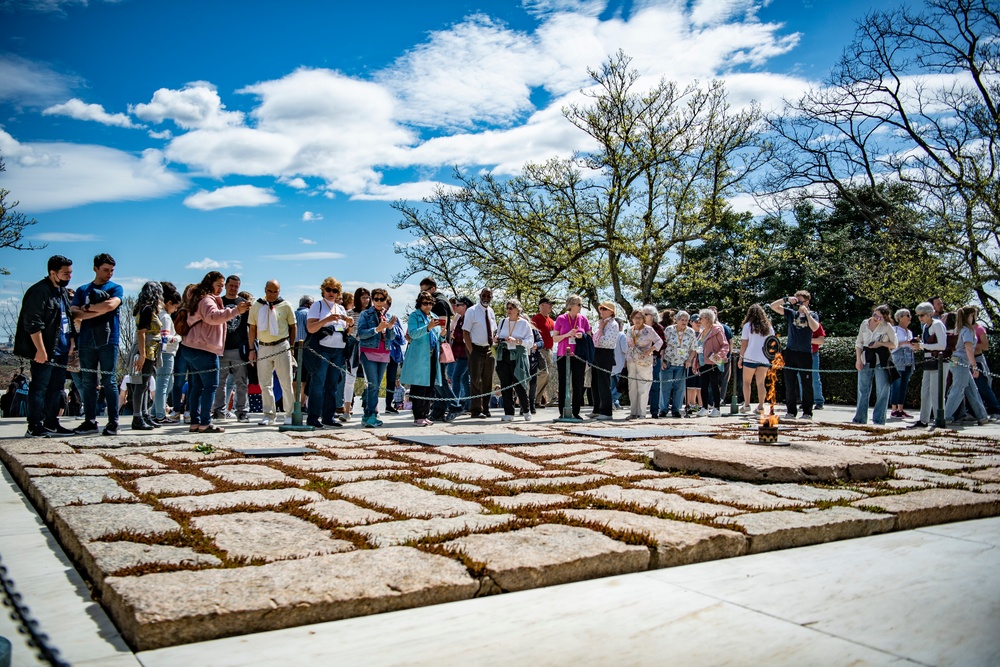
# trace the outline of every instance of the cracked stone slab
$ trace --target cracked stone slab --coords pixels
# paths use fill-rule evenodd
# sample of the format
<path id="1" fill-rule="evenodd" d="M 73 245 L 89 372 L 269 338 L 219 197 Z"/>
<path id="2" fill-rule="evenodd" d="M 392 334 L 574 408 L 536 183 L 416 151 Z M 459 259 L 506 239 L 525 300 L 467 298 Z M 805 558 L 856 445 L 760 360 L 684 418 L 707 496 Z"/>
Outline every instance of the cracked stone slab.
<path id="1" fill-rule="evenodd" d="M 568 518 L 600 525 L 619 531 L 631 531 L 643 534 L 656 541 L 656 549 L 650 563 L 650 569 L 655 569 L 738 556 L 746 553 L 748 544 L 745 536 L 738 532 L 705 526 L 697 523 L 678 521 L 614 510 L 576 510 L 564 509 L 555 511 Z"/>
<path id="2" fill-rule="evenodd" d="M 235 484 L 254 485 L 279 483 L 288 484 L 302 484 L 304 480 L 291 477 L 280 471 L 265 464 L 243 464 L 211 466 L 203 469 L 206 474 Z"/>
<path id="3" fill-rule="evenodd" d="M 114 480 L 106 476 L 53 476 L 32 480 L 33 489 L 43 500 L 50 512 L 54 508 L 74 504 L 96 504 L 111 500 L 137 501 L 136 496 L 124 489 Z"/>
<path id="4" fill-rule="evenodd" d="M 708 518 L 742 513 L 743 510 L 724 505 L 688 500 L 676 494 L 640 489 L 625 489 L 616 485 L 610 485 L 583 492 L 578 495 L 616 503 L 633 504 L 654 509 L 679 517 Z"/>
<path id="5" fill-rule="evenodd" d="M 481 449 L 473 447 L 457 447 L 443 446 L 435 448 L 436 452 L 442 454 L 487 465 L 501 465 L 513 470 L 526 471 L 539 470 L 543 468 L 536 463 L 502 452 L 489 449 Z"/>
<path id="6" fill-rule="evenodd" d="M 785 511 L 762 512 L 718 519 L 719 523 L 737 525 L 745 530 L 750 542 L 748 553 L 756 553 L 867 536 L 892 530 L 896 519 L 890 514 L 878 514 L 850 507 L 835 506 L 825 510 L 809 509 L 801 512 Z"/>
<path id="7" fill-rule="evenodd" d="M 544 508 L 565 503 L 574 499 L 570 496 L 559 494 L 553 494 L 533 493 L 529 492 L 510 496 L 492 496 L 485 499 L 496 505 L 505 509 L 515 509 L 525 507 L 539 507 Z"/>
<path id="8" fill-rule="evenodd" d="M 482 491 L 481 487 L 475 485 L 464 483 L 457 483 L 446 479 L 434 477 L 429 477 L 416 480 L 425 485 L 444 490 L 451 490 L 473 492 Z"/>
<path id="9" fill-rule="evenodd" d="M 106 581 L 104 601 L 118 627 L 134 649 L 143 650 L 310 624 L 473 598 L 480 586 L 459 561 L 405 547 L 388 547 L 271 563 L 251 568 L 232 568 L 152 574 L 140 577 L 109 577 Z"/>
<path id="10" fill-rule="evenodd" d="M 855 500 L 866 497 L 865 494 L 853 490 L 843 489 L 830 489 L 798 484 L 785 483 L 763 485 L 759 487 L 762 491 L 782 497 L 813 503 L 818 502 L 836 502 L 844 500 Z"/>
<path id="11" fill-rule="evenodd" d="M 594 474 L 584 475 L 556 476 L 547 477 L 525 478 L 498 482 L 499 485 L 512 489 L 523 489 L 528 488 L 572 485 L 589 484 L 596 481 L 600 481 L 608 479 L 608 475 Z"/>
<path id="12" fill-rule="evenodd" d="M 155 510 L 148 505 L 137 503 L 112 503 L 62 507 L 54 510 L 54 522 L 61 535 L 67 529 L 81 542 L 95 540 L 122 531 L 128 531 L 148 535 L 178 530 L 180 526 L 164 512 Z"/>
<path id="13" fill-rule="evenodd" d="M 302 508 L 314 515 L 343 526 L 350 526 L 365 525 L 394 518 L 390 515 L 358 506 L 343 500 L 325 500 L 306 505 Z"/>
<path id="14" fill-rule="evenodd" d="M 375 506 L 388 508 L 409 516 L 449 517 L 465 514 L 477 514 L 483 511 L 482 506 L 477 503 L 439 494 L 405 483 L 381 480 L 374 480 L 340 485 L 336 489 L 336 494 L 358 499 Z"/>
<path id="15" fill-rule="evenodd" d="M 761 488 L 754 485 L 742 483 L 727 483 L 715 485 L 706 485 L 695 488 L 681 489 L 677 492 L 685 496 L 690 495 L 718 503 L 747 507 L 755 509 L 773 509 L 801 507 L 807 503 L 803 501 L 783 498 L 767 493 Z"/>
<path id="16" fill-rule="evenodd" d="M 136 487 L 140 494 L 150 493 L 158 495 L 188 495 L 213 491 L 215 487 L 212 483 L 205 479 L 191 474 L 173 473 L 164 473 L 166 474 L 142 477 L 135 480 Z"/>
<path id="17" fill-rule="evenodd" d="M 477 515 L 464 515 L 453 517 L 437 517 L 430 519 L 412 519 L 400 521 L 390 521 L 367 526 L 350 528 L 350 530 L 364 536 L 377 547 L 383 547 L 399 545 L 411 540 L 418 540 L 426 537 L 439 536 L 466 530 L 475 532 L 500 526 L 512 522 L 517 517 L 509 514 L 497 514 L 493 515 L 479 514 Z"/>
<path id="18" fill-rule="evenodd" d="M 466 480 L 488 480 L 509 479 L 515 476 L 511 473 L 503 471 L 493 467 L 481 464 L 468 462 L 452 462 L 431 467 L 430 470 L 438 474 L 446 475 Z"/>
<path id="19" fill-rule="evenodd" d="M 596 531 L 564 525 L 544 524 L 539 526 L 508 532 L 465 536 L 442 544 L 444 548 L 465 553 L 471 559 L 485 564 L 487 576 L 504 591 L 515 591 L 646 570 L 650 560 L 650 550 L 643 546 L 628 545 L 610 538 Z"/>
<path id="20" fill-rule="evenodd" d="M 785 447 L 772 447 L 748 444 L 743 441 L 701 438 L 663 442 L 654 449 L 654 463 L 661 469 L 685 470 L 711 476 L 744 481 L 795 482 L 805 481 L 864 480 L 878 479 L 887 475 L 890 468 L 883 459 L 858 448 L 812 442 L 797 442 Z"/>
<path id="21" fill-rule="evenodd" d="M 852 504 L 856 506 L 865 505 L 879 508 L 883 511 L 896 516 L 896 529 L 903 530 L 944 523 L 994 516 L 1000 514 L 1000 495 L 978 493 L 957 489 L 934 488 L 915 491 L 898 495 L 877 497 L 858 501 Z"/>
<path id="22" fill-rule="evenodd" d="M 83 547 L 96 566 L 97 571 L 110 575 L 121 570 L 142 565 L 156 564 L 198 566 L 217 566 L 223 564 L 220 559 L 210 554 L 199 553 L 189 548 L 145 544 L 127 541 L 117 541 L 113 542 L 89 542 Z"/>
<path id="23" fill-rule="evenodd" d="M 301 518 L 277 512 L 253 512 L 194 517 L 191 521 L 192 526 L 212 538 L 218 547 L 234 557 L 272 561 L 336 553 L 353 550 L 353 544 L 345 540 L 333 539 L 328 532 Z"/>
<path id="24" fill-rule="evenodd" d="M 266 507 L 279 505 L 288 502 L 313 502 L 323 500 L 323 496 L 318 493 L 299 489 L 268 489 L 266 490 L 250 490 L 218 493 L 196 496 L 183 496 L 160 499 L 161 503 L 175 509 L 188 512 L 194 512 L 221 509 L 244 505 L 259 507 Z"/>

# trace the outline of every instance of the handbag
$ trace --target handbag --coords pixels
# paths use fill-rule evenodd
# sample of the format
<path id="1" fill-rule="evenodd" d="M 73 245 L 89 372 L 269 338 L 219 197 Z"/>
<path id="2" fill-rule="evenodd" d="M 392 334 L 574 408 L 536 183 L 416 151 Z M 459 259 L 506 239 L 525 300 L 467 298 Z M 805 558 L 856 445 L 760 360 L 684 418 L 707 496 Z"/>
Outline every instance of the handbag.
<path id="1" fill-rule="evenodd" d="M 439 342 L 439 363 L 446 364 L 455 362 L 455 359 L 451 344 L 447 342 Z"/>

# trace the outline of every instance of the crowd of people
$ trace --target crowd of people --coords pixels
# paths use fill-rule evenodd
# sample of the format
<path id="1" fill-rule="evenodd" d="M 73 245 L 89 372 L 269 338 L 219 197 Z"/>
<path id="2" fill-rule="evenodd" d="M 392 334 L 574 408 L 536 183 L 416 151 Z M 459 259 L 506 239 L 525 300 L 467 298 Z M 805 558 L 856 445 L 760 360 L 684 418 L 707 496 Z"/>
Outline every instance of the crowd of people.
<path id="1" fill-rule="evenodd" d="M 378 428 L 385 412 L 398 412 L 409 397 L 414 425 L 423 426 L 468 415 L 473 419 L 490 418 L 492 409 L 503 409 L 502 421 L 530 420 L 540 407 L 557 406 L 563 417 L 580 419 L 587 396 L 592 420 L 609 421 L 627 393 L 630 418 L 720 417 L 731 373 L 739 373 L 741 413 L 765 412 L 765 379 L 774 359 L 775 329 L 764 306 L 754 303 L 747 310 L 735 349 L 733 331 L 711 306 L 694 312 L 643 306 L 621 319 L 614 301 L 600 302 L 593 322 L 584 314 L 582 297 L 570 294 L 556 318 L 552 299 L 543 297 L 530 318 L 517 298 L 504 299 L 500 317 L 494 309 L 492 289 L 482 288 L 476 301 L 466 295 L 443 296 L 431 276 L 421 280 L 419 295 L 404 319 L 394 313 L 387 289 L 344 291 L 341 281 L 329 276 L 320 283 L 318 298 L 302 296 L 296 309 L 281 296 L 280 282 L 269 280 L 260 299 L 241 291 L 240 277 L 212 271 L 180 292 L 170 281 L 144 283 L 132 311 L 135 330 L 127 360 L 128 402 L 120 405 L 116 370 L 121 343 L 122 287 L 112 281 L 116 261 L 106 253 L 94 257 L 94 280 L 71 290 L 73 261 L 57 254 L 48 260 L 48 276 L 26 290 L 19 315 L 14 352 L 31 361 L 26 408 L 29 437 L 97 433 L 99 407 L 107 414 L 103 435 L 118 434 L 120 413 L 130 413 L 132 430 L 151 430 L 184 421 L 191 432 L 220 433 L 225 419 L 250 422 L 250 387 L 259 389 L 261 427 L 292 421 L 298 403 L 304 405 L 305 423 L 317 429 L 342 427 L 352 419 L 356 393 L 361 398 L 363 427 Z M 915 306 L 920 331 L 911 330 L 911 311 L 880 305 L 860 324 L 855 343 L 858 399 L 854 422 L 867 424 L 871 391 L 876 393 L 872 422 L 912 418 L 905 410 L 906 385 L 917 370 L 924 372 L 919 415 L 910 426 L 932 428 L 938 407 L 938 365 L 947 360 L 948 386 L 944 414 L 948 421 L 970 419 L 981 424 L 1000 419 L 1000 404 L 993 392 L 984 354 L 988 343 L 974 305 L 947 314 L 939 297 Z M 824 405 L 818 353 L 827 338 L 808 291 L 801 290 L 768 306 L 785 321 L 786 341 L 782 353 L 786 420 L 808 419 Z M 72 431 L 59 424 L 68 370 L 82 398 L 83 422 Z M 494 374 L 499 378 L 499 396 L 494 395 Z M 293 387 L 297 364 L 301 389 Z"/>

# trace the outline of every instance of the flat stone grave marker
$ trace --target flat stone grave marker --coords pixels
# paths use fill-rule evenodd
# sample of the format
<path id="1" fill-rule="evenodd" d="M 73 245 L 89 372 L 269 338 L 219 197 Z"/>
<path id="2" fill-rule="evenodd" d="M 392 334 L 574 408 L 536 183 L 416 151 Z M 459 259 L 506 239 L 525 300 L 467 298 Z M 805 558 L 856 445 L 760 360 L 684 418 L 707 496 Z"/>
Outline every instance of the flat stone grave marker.
<path id="1" fill-rule="evenodd" d="M 555 444 L 557 440 L 514 434 L 485 434 L 478 433 L 472 434 L 435 435 L 426 436 L 390 434 L 390 438 L 399 442 L 428 446 L 482 446 L 501 445 L 505 446 L 543 444 Z"/>
<path id="2" fill-rule="evenodd" d="M 242 454 L 248 457 L 271 457 L 294 456 L 301 456 L 318 453 L 318 450 L 306 447 L 279 447 L 277 448 L 233 448 L 232 451 Z"/>
<path id="3" fill-rule="evenodd" d="M 636 440 L 695 436 L 701 437 L 705 436 L 710 437 L 716 433 L 681 429 L 659 428 L 607 428 L 597 429 L 577 428 L 567 431 L 571 434 L 585 437 L 608 438 L 623 440 Z"/>

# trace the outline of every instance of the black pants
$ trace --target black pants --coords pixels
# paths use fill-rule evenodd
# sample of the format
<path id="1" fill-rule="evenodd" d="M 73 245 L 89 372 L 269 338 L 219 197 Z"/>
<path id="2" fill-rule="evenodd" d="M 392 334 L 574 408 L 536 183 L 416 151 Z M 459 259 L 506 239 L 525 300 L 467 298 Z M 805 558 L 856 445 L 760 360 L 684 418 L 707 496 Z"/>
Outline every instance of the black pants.
<path id="1" fill-rule="evenodd" d="M 29 382 L 27 416 L 28 427 L 32 429 L 38 429 L 44 426 L 54 428 L 59 424 L 58 412 L 60 404 L 60 396 L 65 384 L 66 372 L 64 368 L 58 368 L 54 365 L 40 364 L 32 360 L 30 364 L 31 372 L 31 378 Z M 55 364 L 65 366 L 67 362 L 67 355 L 63 354 L 50 360 Z"/>
<path id="2" fill-rule="evenodd" d="M 702 403 L 704 408 L 710 409 L 714 408 L 718 410 L 721 406 L 721 396 L 723 375 L 716 364 L 710 364 L 701 367 L 702 372 L 701 376 L 702 382 L 701 389 Z"/>
<path id="3" fill-rule="evenodd" d="M 155 372 L 155 360 L 146 359 L 142 367 L 141 372 L 137 374 L 133 371 L 130 375 L 130 384 L 134 385 L 132 397 L 132 411 L 133 417 L 141 417 L 144 421 L 149 421 L 149 382 L 150 378 Z M 138 382 L 134 381 L 138 378 Z"/>
<path id="4" fill-rule="evenodd" d="M 411 385 L 410 391 L 412 403 L 412 411 L 414 420 L 428 419 L 431 409 L 431 401 L 426 400 L 435 396 L 435 386 L 438 366 L 436 349 L 431 351 L 430 378 L 430 384 L 426 386 L 416 385 Z"/>
<path id="5" fill-rule="evenodd" d="M 584 398 L 584 376 L 587 364 L 575 356 L 566 355 L 558 358 L 557 363 L 559 378 L 559 402 L 560 416 L 562 416 L 565 407 L 566 393 L 567 359 L 572 359 L 569 368 L 572 374 L 572 416 L 579 418 Z"/>
<path id="6" fill-rule="evenodd" d="M 386 412 L 392 406 L 394 393 L 398 372 L 399 365 L 393 360 L 391 358 L 386 367 L 385 381 L 386 393 L 385 400 Z"/>
<path id="7" fill-rule="evenodd" d="M 793 416 L 797 415 L 797 406 L 799 402 L 799 381 L 801 378 L 801 395 L 802 415 L 812 415 L 814 402 L 814 398 L 812 382 L 812 356 L 811 351 L 794 351 L 786 348 L 783 353 L 784 364 L 783 375 L 785 388 L 787 413 Z M 793 368 L 805 369 L 807 370 L 792 370 Z"/>
<path id="8" fill-rule="evenodd" d="M 473 397 L 470 402 L 471 415 L 484 414 L 489 412 L 489 395 L 492 390 L 493 375 L 495 367 L 495 359 L 491 348 L 487 346 L 473 346 L 469 353 L 470 386 Z"/>
<path id="9" fill-rule="evenodd" d="M 529 413 L 530 407 L 526 390 L 516 379 L 514 372 L 515 368 L 515 361 L 505 352 L 501 352 L 502 357 L 497 363 L 496 370 L 502 386 L 502 396 L 504 413 L 511 416 L 515 414 L 513 397 L 516 392 L 521 414 Z"/>
<path id="10" fill-rule="evenodd" d="M 612 416 L 613 406 L 610 372 L 614 364 L 614 349 L 596 348 L 591 378 L 591 383 L 595 412 L 599 415 Z"/>

